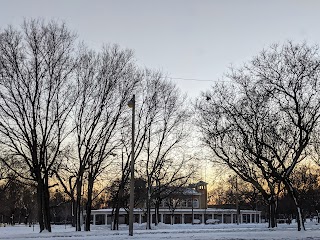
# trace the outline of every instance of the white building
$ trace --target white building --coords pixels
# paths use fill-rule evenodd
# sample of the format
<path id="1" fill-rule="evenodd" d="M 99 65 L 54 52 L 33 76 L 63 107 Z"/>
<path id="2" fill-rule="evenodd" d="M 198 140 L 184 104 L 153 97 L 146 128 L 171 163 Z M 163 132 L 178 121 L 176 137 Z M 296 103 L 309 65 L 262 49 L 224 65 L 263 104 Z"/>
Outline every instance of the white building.
<path id="1" fill-rule="evenodd" d="M 166 204 L 166 200 L 163 201 L 159 211 L 158 221 L 167 224 L 179 224 L 192 223 L 192 219 L 194 219 L 193 223 L 237 223 L 237 214 L 236 209 L 226 209 L 208 208 L 207 203 L 207 183 L 200 181 L 199 183 L 193 184 L 186 188 L 180 188 L 180 190 L 171 195 L 170 201 L 176 201 L 175 209 L 169 209 Z M 97 210 L 92 210 L 91 222 L 95 225 L 108 224 L 108 225 L 112 223 L 112 216 L 113 212 L 112 209 L 101 209 Z M 239 223 L 261 223 L 261 211 L 249 210 L 240 210 Z M 146 210 L 144 206 L 140 208 L 134 209 L 134 222 L 141 224 L 146 222 Z M 119 224 L 128 224 L 128 212 L 124 209 L 120 209 L 119 216 Z M 155 214 L 154 209 L 151 209 L 152 223 L 155 223 Z"/>
<path id="2" fill-rule="evenodd" d="M 176 209 L 173 214 L 169 209 L 160 209 L 159 214 L 159 222 L 170 224 L 173 220 L 172 224 L 179 224 L 192 223 L 192 214 L 194 217 L 194 223 L 236 223 L 237 216 L 236 209 L 222 209 L 208 208 L 206 209 Z M 91 219 L 93 225 L 111 225 L 112 221 L 112 209 L 101 209 L 97 210 L 92 210 L 92 214 Z M 261 211 L 249 210 L 240 210 L 240 223 L 261 223 Z M 145 209 L 134 209 L 134 222 L 141 224 L 146 222 L 146 213 Z M 119 222 L 121 224 L 128 224 L 128 212 L 124 209 L 120 209 L 119 215 L 120 213 Z M 151 210 L 152 220 L 153 224 L 155 221 L 155 215 L 154 210 Z M 215 220 L 208 220 L 213 219 Z"/>

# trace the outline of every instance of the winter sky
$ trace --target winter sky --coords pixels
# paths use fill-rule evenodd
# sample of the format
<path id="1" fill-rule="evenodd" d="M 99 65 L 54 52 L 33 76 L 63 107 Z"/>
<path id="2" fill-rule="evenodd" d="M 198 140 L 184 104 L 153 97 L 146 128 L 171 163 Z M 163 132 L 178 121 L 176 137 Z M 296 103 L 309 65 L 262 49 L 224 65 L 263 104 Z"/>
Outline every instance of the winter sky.
<path id="1" fill-rule="evenodd" d="M 192 97 L 198 96 L 200 92 L 209 88 L 216 81 L 220 80 L 231 64 L 237 66 L 246 61 L 263 49 L 273 43 L 279 43 L 289 40 L 301 42 L 306 41 L 311 44 L 320 44 L 319 13 L 320 1 L 314 0 L 270 0 L 266 1 L 254 0 L 223 0 L 219 1 L 211 0 L 163 0 L 159 1 L 147 0 L 124 1 L 120 0 L 50 0 L 10 0 L 1 2 L 0 15 L 0 28 L 4 28 L 9 24 L 17 25 L 21 24 L 24 18 L 34 18 L 53 19 L 65 21 L 69 28 L 77 32 L 80 39 L 91 47 L 98 49 L 105 43 L 116 43 L 123 47 L 133 49 L 140 65 L 161 70 L 173 78 L 180 88 Z M 181 80 L 177 78 L 208 80 L 212 81 Z"/>

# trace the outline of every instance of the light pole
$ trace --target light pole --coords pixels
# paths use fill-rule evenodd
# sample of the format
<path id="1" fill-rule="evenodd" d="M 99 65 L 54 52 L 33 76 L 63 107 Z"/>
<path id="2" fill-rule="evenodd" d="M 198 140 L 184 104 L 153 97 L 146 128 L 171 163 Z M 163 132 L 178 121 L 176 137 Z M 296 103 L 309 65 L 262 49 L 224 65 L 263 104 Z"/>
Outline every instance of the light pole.
<path id="1" fill-rule="evenodd" d="M 135 131 L 135 96 L 134 94 L 132 98 L 128 103 L 128 105 L 131 109 L 132 107 L 132 130 L 131 155 L 131 159 L 130 170 L 131 174 L 130 185 L 130 193 L 129 220 L 129 236 L 133 236 L 133 219 L 134 199 L 134 151 L 135 143 L 134 139 Z"/>
<path id="2" fill-rule="evenodd" d="M 194 225 L 194 207 L 193 202 L 194 204 L 193 193 L 193 188 L 192 190 L 192 225 Z"/>
<path id="3" fill-rule="evenodd" d="M 239 200 L 238 187 L 238 183 L 237 174 L 235 177 L 236 196 L 236 209 L 237 221 L 237 225 L 239 225 L 240 219 L 240 215 Z"/>

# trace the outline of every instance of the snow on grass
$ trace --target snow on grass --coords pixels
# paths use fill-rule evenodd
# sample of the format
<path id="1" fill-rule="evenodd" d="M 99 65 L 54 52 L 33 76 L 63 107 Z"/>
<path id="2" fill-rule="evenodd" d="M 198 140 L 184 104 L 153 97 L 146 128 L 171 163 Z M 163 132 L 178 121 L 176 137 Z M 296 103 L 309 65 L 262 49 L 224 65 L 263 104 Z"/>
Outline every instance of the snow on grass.
<path id="1" fill-rule="evenodd" d="M 69 225 L 53 225 L 51 233 L 47 232 L 39 233 L 39 226 L 30 227 L 23 225 L 0 227 L 0 239 L 20 240 L 25 239 L 25 240 L 34 239 L 39 240 L 50 239 L 87 240 L 113 240 L 128 239 L 143 240 L 147 239 L 154 240 L 168 239 L 189 240 L 229 239 L 261 239 L 259 240 L 272 239 L 282 240 L 287 239 L 309 239 L 320 239 L 320 225 L 311 222 L 306 224 L 307 231 L 298 232 L 296 224 L 286 225 L 288 224 L 281 224 L 275 229 L 268 229 L 266 224 L 225 224 L 207 225 L 201 224 L 197 225 L 185 224 L 179 224 L 173 225 L 161 224 L 157 226 L 153 226 L 152 230 L 145 230 L 145 224 L 142 225 L 134 224 L 134 236 L 128 236 L 128 226 L 124 225 L 120 225 L 119 231 L 111 231 L 109 226 L 99 225 L 101 226 L 92 226 L 92 231 L 88 232 L 76 232 L 74 228 Z"/>

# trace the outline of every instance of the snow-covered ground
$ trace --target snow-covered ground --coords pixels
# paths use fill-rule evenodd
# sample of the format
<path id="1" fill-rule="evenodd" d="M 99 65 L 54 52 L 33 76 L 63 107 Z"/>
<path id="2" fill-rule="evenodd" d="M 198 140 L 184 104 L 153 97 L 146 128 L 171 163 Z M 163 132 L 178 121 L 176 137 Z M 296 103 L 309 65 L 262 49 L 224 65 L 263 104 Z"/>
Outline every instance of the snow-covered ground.
<path id="1" fill-rule="evenodd" d="M 62 225 L 58 226 L 52 226 L 52 233 L 39 233 L 39 227 L 37 226 L 31 227 L 20 225 L 0 227 L 0 239 L 13 239 L 18 240 L 27 239 L 35 239 L 40 240 L 47 239 L 92 240 L 114 240 L 127 239 L 144 240 L 148 239 L 152 240 L 169 239 L 192 240 L 231 239 L 294 239 L 298 240 L 303 239 L 320 239 L 320 226 L 315 223 L 306 223 L 307 231 L 297 232 L 295 224 L 288 225 L 286 224 L 279 224 L 278 228 L 271 230 L 267 228 L 266 224 L 244 224 L 240 225 L 232 224 L 202 225 L 178 224 L 173 226 L 163 224 L 151 230 L 145 230 L 145 225 L 134 225 L 134 237 L 128 237 L 128 226 L 120 226 L 120 231 L 111 231 L 109 227 L 105 226 L 92 226 L 92 232 L 75 232 L 75 229 L 70 226 L 66 226 Z"/>

